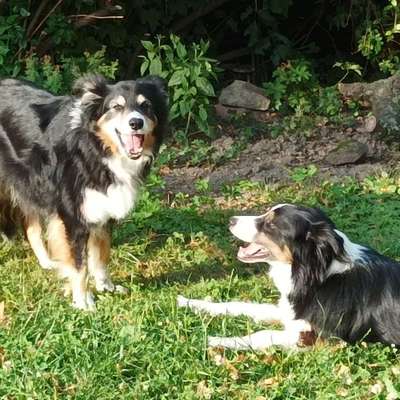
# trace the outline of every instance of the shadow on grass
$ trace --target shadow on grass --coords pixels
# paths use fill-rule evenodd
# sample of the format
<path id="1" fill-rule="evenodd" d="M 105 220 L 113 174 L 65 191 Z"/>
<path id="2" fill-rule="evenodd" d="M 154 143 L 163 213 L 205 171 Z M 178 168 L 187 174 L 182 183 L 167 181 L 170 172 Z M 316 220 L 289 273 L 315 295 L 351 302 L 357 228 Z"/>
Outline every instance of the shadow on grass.
<path id="1" fill-rule="evenodd" d="M 168 271 L 164 272 L 159 275 L 150 277 L 146 277 L 142 275 L 136 276 L 137 281 L 145 286 L 157 285 L 169 285 L 180 284 L 197 283 L 203 280 L 207 280 L 211 279 L 218 280 L 226 279 L 233 275 L 236 275 L 242 279 L 248 279 L 256 275 L 263 274 L 267 271 L 268 268 L 260 264 L 252 264 L 251 266 L 245 265 L 240 266 L 236 265 L 231 268 L 227 268 L 222 266 L 214 267 L 210 268 L 208 262 L 203 264 L 200 264 L 193 267 L 180 270 Z"/>
<path id="2" fill-rule="evenodd" d="M 176 232 L 185 236 L 186 241 L 193 234 L 201 232 L 231 260 L 228 265 L 223 265 L 218 261 L 194 265 L 184 269 L 167 271 L 151 277 L 136 276 L 143 284 L 157 283 L 155 284 L 197 282 L 203 279 L 224 279 L 230 276 L 233 272 L 242 277 L 259 273 L 266 270 L 266 265 L 245 266 L 234 259 L 237 249 L 235 241 L 228 228 L 229 217 L 238 214 L 250 214 L 251 211 L 242 212 L 236 209 L 224 209 L 212 208 L 200 212 L 193 208 L 178 209 L 163 205 L 146 218 L 136 218 L 134 212 L 132 220 L 126 222 L 118 227 L 114 235 L 114 245 L 117 246 L 134 241 L 137 238 L 151 237 L 150 231 L 156 237 L 146 248 L 146 259 L 149 259 L 165 246 L 167 239 Z M 325 191 L 319 192 L 319 196 L 308 197 L 308 191 L 301 195 L 296 192 L 291 195 L 298 203 L 318 205 L 327 212 L 339 229 L 345 232 L 353 241 L 363 244 L 367 244 L 388 256 L 398 258 L 400 254 L 400 199 L 398 193 L 363 193 L 360 186 L 349 188 L 339 185 L 335 185 Z M 281 200 L 289 202 L 292 200 L 286 192 Z M 265 205 L 260 205 L 260 210 Z"/>
<path id="3" fill-rule="evenodd" d="M 157 240 L 156 247 L 161 247 L 169 236 L 175 232 L 186 235 L 202 232 L 211 239 L 218 246 L 227 250 L 227 239 L 232 237 L 228 228 L 229 218 L 239 211 L 235 210 L 212 210 L 199 213 L 195 210 L 191 209 L 186 209 L 182 210 L 178 209 L 165 208 L 153 214 L 147 219 L 138 221 L 134 218 L 116 227 L 113 233 L 113 245 L 118 246 L 127 243 L 132 243 L 132 238 L 142 236 L 143 233 L 154 232 L 162 240 Z"/>

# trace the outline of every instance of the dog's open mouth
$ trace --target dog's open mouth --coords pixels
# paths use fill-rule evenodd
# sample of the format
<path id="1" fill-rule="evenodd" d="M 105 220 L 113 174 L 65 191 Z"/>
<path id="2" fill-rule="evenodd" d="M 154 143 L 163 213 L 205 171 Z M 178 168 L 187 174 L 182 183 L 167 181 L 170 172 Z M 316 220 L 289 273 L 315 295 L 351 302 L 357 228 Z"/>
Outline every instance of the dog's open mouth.
<path id="1" fill-rule="evenodd" d="M 129 134 L 131 135 L 127 135 L 127 139 L 126 142 L 125 147 L 130 158 L 135 159 L 139 158 L 141 155 L 143 151 L 144 135 L 142 134 Z"/>
<path id="2" fill-rule="evenodd" d="M 121 134 L 117 129 L 117 133 L 120 140 L 130 159 L 137 159 L 141 156 L 143 151 L 144 135 L 136 133 L 125 134 L 121 135 Z"/>
<path id="3" fill-rule="evenodd" d="M 268 249 L 258 244 L 254 243 L 251 243 L 246 246 L 240 246 L 238 251 L 237 258 L 241 261 L 247 263 L 253 263 L 265 261 L 271 254 Z"/>

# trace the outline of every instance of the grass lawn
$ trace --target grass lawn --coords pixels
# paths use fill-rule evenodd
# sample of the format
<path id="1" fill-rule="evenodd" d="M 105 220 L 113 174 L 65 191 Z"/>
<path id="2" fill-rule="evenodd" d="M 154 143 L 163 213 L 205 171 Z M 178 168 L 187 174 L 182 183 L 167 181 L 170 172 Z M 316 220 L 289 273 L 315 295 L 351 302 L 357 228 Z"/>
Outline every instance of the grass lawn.
<path id="1" fill-rule="evenodd" d="M 51 272 L 40 269 L 26 243 L 21 240 L 11 243 L 0 242 L 0 399 L 9 399 L 326 399 L 393 399 L 400 398 L 400 361 L 396 349 L 379 345 L 346 346 L 336 341 L 307 351 L 289 351 L 271 349 L 262 353 L 208 351 L 205 345 L 207 335 L 242 335 L 264 327 L 245 318 L 211 317 L 176 308 L 176 296 L 180 294 L 195 298 L 210 297 L 215 300 L 275 301 L 278 295 L 266 276 L 267 265 L 243 265 L 234 260 L 238 244 L 227 231 L 228 217 L 245 209 L 262 212 L 266 204 L 280 201 L 299 202 L 323 207 L 342 230 L 353 240 L 369 244 L 385 254 L 396 258 L 400 258 L 400 205 L 397 180 L 387 177 L 369 179 L 360 184 L 350 182 L 339 185 L 326 184 L 315 187 L 306 180 L 285 188 L 276 189 L 245 183 L 226 188 L 221 198 L 213 198 L 203 186 L 203 194 L 194 197 L 178 194 L 173 200 L 165 198 L 164 193 L 155 191 L 157 179 L 152 179 L 136 211 L 128 220 L 116 227 L 110 271 L 115 281 L 129 287 L 129 295 L 97 295 L 97 313 L 85 313 L 74 310 L 62 295 L 62 285 Z"/>

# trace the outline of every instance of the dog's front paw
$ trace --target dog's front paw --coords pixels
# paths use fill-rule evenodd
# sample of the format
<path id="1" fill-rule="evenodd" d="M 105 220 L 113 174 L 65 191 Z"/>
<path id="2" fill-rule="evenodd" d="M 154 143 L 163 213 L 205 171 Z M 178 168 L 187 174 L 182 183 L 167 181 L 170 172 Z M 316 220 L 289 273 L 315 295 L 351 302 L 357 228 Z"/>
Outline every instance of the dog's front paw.
<path id="1" fill-rule="evenodd" d="M 185 298 L 184 296 L 178 295 L 177 298 L 177 306 L 180 307 L 187 307 L 189 304 L 189 299 Z"/>
<path id="2" fill-rule="evenodd" d="M 209 347 L 220 347 L 222 345 L 221 340 L 221 338 L 219 337 L 208 336 L 207 341 L 208 348 Z"/>
<path id="3" fill-rule="evenodd" d="M 57 262 L 50 259 L 39 260 L 39 264 L 41 268 L 47 270 L 56 269 L 57 267 Z"/>
<path id="4" fill-rule="evenodd" d="M 129 289 L 121 285 L 115 285 L 115 289 L 114 292 L 117 293 L 125 295 L 129 293 Z"/>
<path id="5" fill-rule="evenodd" d="M 85 311 L 90 311 L 92 312 L 96 310 L 95 301 L 93 294 L 89 291 L 88 291 L 85 296 L 82 297 L 77 299 L 74 299 L 72 304 L 74 308 Z"/>
<path id="6" fill-rule="evenodd" d="M 114 292 L 115 290 L 115 286 L 110 279 L 106 278 L 100 280 L 96 280 L 96 284 L 95 284 L 97 292 Z"/>
<path id="7" fill-rule="evenodd" d="M 107 278 L 96 282 L 96 290 L 99 292 L 109 292 L 123 294 L 128 294 L 128 289 L 123 286 L 119 285 L 115 285 L 110 279 Z"/>

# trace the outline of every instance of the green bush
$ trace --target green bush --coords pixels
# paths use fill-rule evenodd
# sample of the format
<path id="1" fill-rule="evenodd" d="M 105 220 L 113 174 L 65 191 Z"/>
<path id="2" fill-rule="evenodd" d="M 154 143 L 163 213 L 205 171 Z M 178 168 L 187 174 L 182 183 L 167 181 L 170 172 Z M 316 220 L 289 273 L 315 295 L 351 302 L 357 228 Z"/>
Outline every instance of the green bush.
<path id="1" fill-rule="evenodd" d="M 300 116 L 317 113 L 316 114 L 330 118 L 335 116 L 341 112 L 343 105 L 340 95 L 336 87 L 321 87 L 309 61 L 301 59 L 287 62 L 278 67 L 274 72 L 272 81 L 264 84 L 267 95 L 271 98 L 274 110 L 280 110 L 286 113 L 294 112 L 296 116 Z"/>
<path id="2" fill-rule="evenodd" d="M 33 54 L 25 60 L 26 66 L 24 74 L 25 78 L 56 94 L 60 94 L 69 91 L 74 80 L 85 73 L 98 73 L 110 79 L 114 79 L 118 68 L 118 61 L 112 61 L 110 62 L 105 59 L 105 47 L 92 54 L 88 52 L 84 53 L 83 57 L 62 57 L 60 65 L 53 63 L 49 55 L 40 58 Z"/>
<path id="3" fill-rule="evenodd" d="M 17 76 L 21 70 L 21 64 L 18 55 L 23 52 L 27 45 L 26 33 L 23 27 L 29 13 L 24 7 L 12 7 L 12 12 L 10 15 L 0 16 L 0 76 Z"/>
<path id="4" fill-rule="evenodd" d="M 172 102 L 170 120 L 180 118 L 185 121 L 185 134 L 190 131 L 193 121 L 197 128 L 209 135 L 210 129 L 208 122 L 208 108 L 211 98 L 215 96 L 213 84 L 217 78 L 217 72 L 216 61 L 206 56 L 210 44 L 202 40 L 198 43 L 193 43 L 189 45 L 185 45 L 178 36 L 171 34 L 168 39 L 158 35 L 156 42 L 146 41 L 141 42 L 146 51 L 146 55 L 142 56 L 143 60 L 140 69 L 141 75 L 149 74 L 157 74 L 167 80 Z"/>

